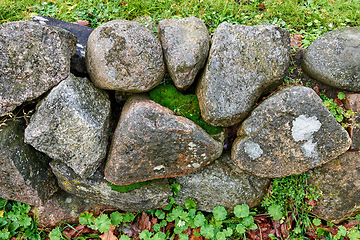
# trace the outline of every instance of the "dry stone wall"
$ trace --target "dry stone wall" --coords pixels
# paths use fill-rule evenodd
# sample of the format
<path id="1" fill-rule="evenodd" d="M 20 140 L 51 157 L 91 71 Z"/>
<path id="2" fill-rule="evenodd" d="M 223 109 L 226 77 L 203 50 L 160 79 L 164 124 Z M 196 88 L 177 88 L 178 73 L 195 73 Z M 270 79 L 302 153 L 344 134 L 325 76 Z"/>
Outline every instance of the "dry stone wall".
<path id="1" fill-rule="evenodd" d="M 45 20 L 39 16 L 31 22 L 14 22 L 0 25 L 0 116 L 11 116 L 14 109 L 35 100 L 38 104 L 29 122 L 8 119 L 0 126 L 0 197 L 24 202 L 44 210 L 46 206 L 64 206 L 56 201 L 75 199 L 83 205 L 87 202 L 133 211 L 165 207 L 172 193 L 168 179 L 173 178 L 182 187 L 175 199 L 180 206 L 188 198 L 193 198 L 200 210 L 209 211 L 217 205 L 224 205 L 229 212 L 238 204 L 245 203 L 253 207 L 259 204 L 264 196 L 272 178 L 300 174 L 309 170 L 314 182 L 324 193 L 313 213 L 334 223 L 360 211 L 360 174 L 357 167 L 360 157 L 359 151 L 347 151 L 352 144 L 350 136 L 337 122 L 313 89 L 301 86 L 288 87 L 272 93 L 283 81 L 288 71 L 290 50 L 289 34 L 286 30 L 267 24 L 253 27 L 221 23 L 211 38 L 203 22 L 195 17 L 175 20 L 164 20 L 159 23 L 159 38 L 139 23 L 122 20 L 108 22 L 91 32 L 83 61 L 87 68 L 79 77 L 70 73 L 70 59 L 75 57 L 76 36 L 82 33 L 73 27 L 63 27 L 70 23 Z M 360 28 L 348 28 L 327 33 L 311 45 L 306 53 L 303 65 L 306 72 L 315 79 L 351 91 L 358 91 L 360 66 L 357 53 L 360 42 Z M 165 66 L 176 88 L 183 91 L 196 93 L 203 119 L 211 125 L 227 127 L 217 136 L 209 134 L 195 123 L 173 111 L 149 99 L 148 92 L 160 84 L 169 84 L 164 78 Z M 144 186 L 125 192 L 119 192 L 118 186 L 147 181 Z M 237 136 L 230 151 L 228 140 L 224 150 L 224 139 L 238 126 Z M 115 95 L 129 96 L 125 104 L 115 100 Z M 357 97 L 350 98 L 349 106 L 353 107 Z M 353 130 L 352 138 L 356 140 L 358 132 Z M 266 100 L 258 102 L 260 96 L 268 96 Z M 56 224 L 56 217 L 52 216 L 51 225 Z M 70 32 L 53 26 L 58 24 Z M 54 195 L 60 186 L 62 192 Z"/>

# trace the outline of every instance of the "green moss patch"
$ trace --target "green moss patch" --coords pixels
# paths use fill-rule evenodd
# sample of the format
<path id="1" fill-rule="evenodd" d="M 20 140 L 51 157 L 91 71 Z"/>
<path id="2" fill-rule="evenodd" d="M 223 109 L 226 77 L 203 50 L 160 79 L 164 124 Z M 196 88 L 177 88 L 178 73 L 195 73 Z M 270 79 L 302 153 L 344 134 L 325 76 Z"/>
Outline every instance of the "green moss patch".
<path id="1" fill-rule="evenodd" d="M 149 95 L 152 100 L 172 110 L 177 114 L 181 115 L 191 120 L 204 129 L 207 133 L 212 134 L 217 134 L 223 131 L 223 127 L 215 127 L 210 125 L 203 120 L 200 113 L 200 109 L 198 100 L 195 94 L 189 94 L 185 95 L 178 91 L 173 84 L 167 84 L 165 85 L 160 85 L 156 88 L 151 91 Z"/>
<path id="2" fill-rule="evenodd" d="M 150 183 L 157 181 L 159 179 L 153 179 L 155 180 L 151 180 L 142 182 L 135 183 L 128 185 L 115 185 L 111 183 L 109 183 L 111 189 L 120 192 L 128 192 L 132 190 L 137 189 L 149 184 Z"/>

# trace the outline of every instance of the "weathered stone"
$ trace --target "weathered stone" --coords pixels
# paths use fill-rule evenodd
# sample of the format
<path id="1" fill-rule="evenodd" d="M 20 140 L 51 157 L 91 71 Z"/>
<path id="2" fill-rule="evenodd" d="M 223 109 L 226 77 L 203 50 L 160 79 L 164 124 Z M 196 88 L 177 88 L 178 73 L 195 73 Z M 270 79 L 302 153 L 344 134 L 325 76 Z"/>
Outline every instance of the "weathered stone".
<path id="1" fill-rule="evenodd" d="M 189 17 L 182 19 L 168 19 L 160 21 L 158 26 L 159 32 L 159 37 L 163 48 L 165 60 L 169 74 L 177 88 L 181 90 L 185 90 L 193 83 L 196 76 L 199 71 L 204 65 L 208 55 L 210 44 L 210 38 L 209 33 L 204 23 L 199 19 L 195 17 Z"/>
<path id="2" fill-rule="evenodd" d="M 288 70 L 290 49 L 290 39 L 288 31 L 272 25 L 266 24 L 258 26 L 230 25 L 225 22 L 218 26 L 215 32 L 208 61 L 202 76 L 196 90 L 200 105 L 202 115 L 205 121 L 215 126 L 230 126 L 240 122 L 247 116 L 251 109 L 258 99 L 263 93 L 273 89 L 281 84 Z"/>
<path id="3" fill-rule="evenodd" d="M 360 149 L 360 126 L 356 126 L 360 124 L 360 94 L 346 93 L 346 98 L 344 102 L 345 108 L 354 112 L 354 117 L 353 115 L 350 119 L 350 125 L 348 129 L 350 137 L 351 137 L 352 141 L 351 149 L 359 151 Z"/>
<path id="4" fill-rule="evenodd" d="M 147 210 L 165 207 L 167 204 L 168 197 L 172 196 L 172 190 L 166 179 L 159 180 L 155 182 L 152 182 L 140 188 L 127 192 L 119 192 L 111 189 L 110 185 L 104 178 L 103 171 L 103 167 L 100 167 L 93 175 L 93 176 L 85 180 L 80 178 L 69 168 L 61 162 L 55 160 L 50 163 L 51 168 L 58 179 L 58 183 L 61 188 L 69 193 L 88 199 L 91 199 L 98 202 L 98 203 L 115 207 L 125 211 L 134 212 L 141 210 Z"/>
<path id="5" fill-rule="evenodd" d="M 49 164 L 50 159 L 45 154 L 38 152 L 30 146 L 24 143 L 24 135 L 25 123 L 19 120 L 14 121 L 7 121 L 5 126 L 0 126 L 0 198 L 10 199 L 36 206 L 40 205 L 52 195 L 58 188 L 55 177 L 50 169 Z"/>
<path id="6" fill-rule="evenodd" d="M 91 176 L 106 156 L 106 150 L 108 142 L 108 133 L 110 113 L 110 102 L 107 93 L 94 87 L 92 83 L 86 78 L 78 78 L 71 75 L 57 86 L 41 101 L 37 107 L 36 113 L 31 118 L 30 123 L 25 131 L 25 142 L 30 144 L 38 150 L 45 153 L 53 159 L 61 160 L 74 170 L 79 175 L 84 178 Z"/>
<path id="7" fill-rule="evenodd" d="M 165 71 L 161 46 L 160 42 L 150 30 L 145 27 L 140 23 L 124 20 L 113 20 L 102 25 L 95 29 L 90 36 L 86 48 L 86 65 L 91 79 L 97 87 L 105 89 L 129 92 L 145 92 L 150 90 L 156 86 L 162 81 Z"/>
<path id="8" fill-rule="evenodd" d="M 2 24 L 0 26 L 0 116 L 5 115 L 13 110 L 24 102 L 32 100 L 38 97 L 66 78 L 70 71 L 70 59 L 75 51 L 76 37 L 67 31 L 49 26 L 46 26 L 32 22 L 19 21 Z"/>
<path id="9" fill-rule="evenodd" d="M 79 215 L 85 211 L 93 213 L 95 217 L 99 215 L 105 210 L 115 210 L 116 208 L 111 207 L 107 205 L 101 205 L 96 201 L 89 199 L 79 197 L 65 192 L 61 190 L 55 194 L 47 201 L 42 205 L 31 209 L 32 212 L 37 215 L 36 219 L 40 226 L 48 228 L 53 228 L 65 222 L 68 224 L 79 224 Z"/>
<path id="10" fill-rule="evenodd" d="M 89 27 L 84 26 L 63 21 L 49 17 L 38 15 L 30 19 L 31 21 L 46 25 L 49 25 L 61 28 L 68 31 L 77 37 L 76 52 L 71 58 L 71 72 L 75 74 L 86 74 L 87 72 L 85 64 L 85 49 L 89 36 L 94 29 Z"/>
<path id="11" fill-rule="evenodd" d="M 235 141 L 232 150 L 232 159 L 234 163 L 244 170 L 261 177 L 267 177 L 271 178 L 288 176 L 295 174 L 300 174 L 308 170 L 321 165 L 327 162 L 345 152 L 351 146 L 351 141 L 348 134 L 335 119 L 322 102 L 320 98 L 311 88 L 297 86 L 284 89 L 267 99 L 254 109 L 249 117 L 242 124 L 238 132 L 238 137 Z"/>
<path id="12" fill-rule="evenodd" d="M 114 134 L 108 159 L 105 170 L 105 176 L 107 180 L 117 185 L 122 185 L 154 179 L 161 178 L 166 178 L 178 176 L 194 171 L 206 165 L 220 156 L 222 151 L 222 142 L 217 142 L 200 127 L 190 120 L 184 117 L 175 115 L 173 111 L 158 104 L 144 96 L 137 95 L 130 97 L 123 108 L 119 122 Z"/>
<path id="13" fill-rule="evenodd" d="M 317 39 L 308 47 L 304 57 L 302 66 L 305 73 L 316 80 L 320 81 L 330 86 L 351 91 L 360 91 L 360 27 L 351 27 L 338 30 L 331 31 L 323 35 Z"/>
<path id="14" fill-rule="evenodd" d="M 360 152 L 346 152 L 346 153 L 331 161 L 323 166 L 313 170 L 309 171 L 309 176 L 308 183 L 322 191 L 322 195 L 318 200 L 311 212 L 321 218 L 334 223 L 338 223 L 343 220 L 360 213 Z"/>
<path id="15" fill-rule="evenodd" d="M 230 159 L 230 153 L 224 154 L 212 164 L 192 173 L 175 178 L 176 183 L 180 184 L 181 186 L 180 192 L 174 197 L 177 204 L 184 206 L 186 199 L 192 199 L 197 205 L 197 209 L 203 211 L 212 212 L 213 208 L 217 206 L 224 206 L 227 211 L 232 211 L 236 205 L 247 204 L 251 208 L 259 205 L 262 199 L 265 194 L 270 183 L 270 179 L 253 176 L 237 169 L 232 169 L 231 165 L 229 165 Z"/>

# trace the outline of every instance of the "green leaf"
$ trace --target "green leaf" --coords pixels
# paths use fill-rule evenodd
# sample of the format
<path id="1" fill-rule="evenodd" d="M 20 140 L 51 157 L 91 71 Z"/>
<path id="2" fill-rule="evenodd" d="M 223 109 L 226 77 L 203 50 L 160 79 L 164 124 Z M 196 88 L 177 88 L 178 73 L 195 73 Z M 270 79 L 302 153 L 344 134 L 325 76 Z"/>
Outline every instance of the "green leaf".
<path id="1" fill-rule="evenodd" d="M 30 226 L 32 221 L 31 217 L 28 216 L 23 214 L 24 215 L 20 215 L 18 219 L 20 226 L 21 226 L 25 228 L 29 227 Z"/>
<path id="2" fill-rule="evenodd" d="M 189 239 L 189 235 L 181 233 L 179 235 L 179 240 L 188 240 Z"/>
<path id="3" fill-rule="evenodd" d="M 248 229 L 252 230 L 256 230 L 258 227 L 254 221 L 248 228 Z"/>
<path id="4" fill-rule="evenodd" d="M 250 212 L 249 206 L 246 204 L 241 204 L 243 205 L 239 205 L 235 206 L 234 211 L 235 216 L 239 218 L 243 218 L 249 216 Z"/>
<path id="5" fill-rule="evenodd" d="M 150 239 L 155 240 L 166 240 L 167 238 L 166 239 L 166 234 L 162 232 L 159 232 L 157 233 Z"/>
<path id="6" fill-rule="evenodd" d="M 92 213 L 86 212 L 82 213 L 79 217 L 79 223 L 82 225 L 90 226 L 90 225 L 94 224 L 95 217 L 94 217 Z"/>
<path id="7" fill-rule="evenodd" d="M 229 227 L 226 227 L 228 228 L 223 231 L 226 236 L 227 237 L 228 237 L 232 236 L 233 232 L 233 229 Z"/>
<path id="8" fill-rule="evenodd" d="M 158 209 L 157 209 L 155 213 L 155 216 L 159 219 L 164 219 L 165 218 L 165 214 L 162 210 Z"/>
<path id="9" fill-rule="evenodd" d="M 13 205 L 11 210 L 16 213 L 20 213 L 25 214 L 29 213 L 29 212 L 31 208 L 31 206 L 27 204 L 18 202 L 15 202 Z"/>
<path id="10" fill-rule="evenodd" d="M 119 239 L 120 240 L 133 240 L 131 238 L 126 235 L 121 235 Z"/>
<path id="11" fill-rule="evenodd" d="M 242 224 L 238 224 L 236 227 L 236 231 L 241 234 L 245 233 L 246 231 L 245 225 L 244 227 Z"/>
<path id="12" fill-rule="evenodd" d="M 280 220 L 282 218 L 283 214 L 282 212 L 283 208 L 279 205 L 278 205 L 272 204 L 274 205 L 269 206 L 268 211 L 269 215 L 275 220 Z"/>
<path id="13" fill-rule="evenodd" d="M 114 211 L 116 212 L 113 212 L 110 214 L 111 224 L 117 227 L 121 224 L 124 218 L 124 214 L 118 212 L 118 211 Z"/>
<path id="14" fill-rule="evenodd" d="M 169 197 L 169 204 L 165 207 L 164 207 L 161 209 L 168 211 L 172 209 L 170 208 L 172 208 L 174 203 L 175 203 L 174 197 Z"/>
<path id="15" fill-rule="evenodd" d="M 204 226 L 204 225 L 206 221 L 205 217 L 204 216 L 201 212 L 198 212 L 194 219 L 194 225 L 195 223 L 196 227 L 200 227 Z"/>
<path id="16" fill-rule="evenodd" d="M 338 93 L 337 97 L 341 100 L 344 100 L 346 98 L 346 94 L 342 92 L 338 92 Z"/>
<path id="17" fill-rule="evenodd" d="M 6 240 L 10 239 L 10 232 L 5 228 L 6 229 L 1 229 L 0 232 L 0 239 L 2 240 Z"/>
<path id="18" fill-rule="evenodd" d="M 60 227 L 58 227 L 54 228 L 50 233 L 49 236 L 50 240 L 60 240 L 64 239 L 64 238 L 60 229 Z"/>
<path id="19" fill-rule="evenodd" d="M 189 199 L 186 199 L 185 201 L 185 205 L 186 209 L 190 210 L 192 209 L 196 209 L 196 204 L 193 200 Z"/>
<path id="20" fill-rule="evenodd" d="M 218 232 L 216 235 L 216 239 L 219 240 L 226 240 L 226 236 L 224 232 Z"/>
<path id="21" fill-rule="evenodd" d="M 348 234 L 349 239 L 352 240 L 359 240 L 360 238 L 360 231 L 355 228 L 351 228 Z"/>
<path id="22" fill-rule="evenodd" d="M 214 218 L 219 221 L 225 220 L 227 215 L 227 213 L 226 209 L 222 206 L 218 206 L 214 208 L 213 211 Z"/>
<path id="23" fill-rule="evenodd" d="M 153 235 L 153 233 L 147 230 L 142 231 L 139 235 L 139 238 L 142 240 L 150 240 Z"/>
<path id="24" fill-rule="evenodd" d="M 103 233 L 107 232 L 110 228 L 111 221 L 106 214 L 103 214 L 101 215 L 95 219 L 95 225 L 98 230 L 102 233 Z"/>
<path id="25" fill-rule="evenodd" d="M 180 191 L 181 187 L 179 184 L 171 184 L 172 191 L 173 191 L 175 197 Z"/>
<path id="26" fill-rule="evenodd" d="M 333 237 L 334 240 L 338 240 L 347 235 L 347 231 L 346 227 L 345 227 L 341 225 L 339 225 L 338 228 L 339 229 L 337 233 Z"/>
<path id="27" fill-rule="evenodd" d="M 210 239 L 214 237 L 214 226 L 210 225 L 205 225 L 201 227 L 200 232 L 204 237 Z"/>
<path id="28" fill-rule="evenodd" d="M 314 218 L 313 221 L 312 221 L 315 226 L 319 226 L 321 224 L 321 220 L 318 218 Z"/>
<path id="29" fill-rule="evenodd" d="M 248 228 L 253 224 L 254 224 L 254 220 L 253 216 L 249 216 L 247 217 L 246 217 L 241 220 L 241 224 Z"/>
<path id="30" fill-rule="evenodd" d="M 161 229 L 161 227 L 159 223 L 155 223 L 152 228 L 153 228 L 155 232 L 159 232 Z"/>
<path id="31" fill-rule="evenodd" d="M 343 115 L 336 115 L 335 118 L 337 121 L 338 122 L 342 122 L 343 120 Z"/>
<path id="32" fill-rule="evenodd" d="M 135 215 L 132 213 L 129 212 L 125 213 L 123 220 L 124 223 L 131 222 L 135 219 Z"/>
<path id="33" fill-rule="evenodd" d="M 8 201 L 9 200 L 0 198 L 0 209 L 4 209 Z"/>

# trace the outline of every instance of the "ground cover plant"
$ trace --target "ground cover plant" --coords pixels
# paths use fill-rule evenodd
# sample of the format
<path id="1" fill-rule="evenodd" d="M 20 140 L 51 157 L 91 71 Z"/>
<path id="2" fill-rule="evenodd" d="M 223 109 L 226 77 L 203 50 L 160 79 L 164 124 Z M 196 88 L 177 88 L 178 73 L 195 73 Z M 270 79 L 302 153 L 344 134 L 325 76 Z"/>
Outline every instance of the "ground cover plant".
<path id="1" fill-rule="evenodd" d="M 295 176 L 274 179 L 266 196 L 259 207 L 251 209 L 246 205 L 237 205 L 233 213 L 229 213 L 221 206 L 215 207 L 212 213 L 206 213 L 196 210 L 196 204 L 189 198 L 184 207 L 176 206 L 173 197 L 169 199 L 169 206 L 144 212 L 128 213 L 119 211 L 103 213 L 96 217 L 87 211 L 79 216 L 79 225 L 71 226 L 65 223 L 49 231 L 41 231 L 35 217 L 29 213 L 30 205 L 0 199 L 0 239 L 49 239 L 53 240 L 64 239 L 145 239 L 282 239 L 360 239 L 359 223 L 360 215 L 337 225 L 319 219 L 308 213 L 321 193 L 315 187 L 306 185 L 307 174 Z M 85 21 L 81 22 L 94 28 L 105 22 L 116 19 L 125 19 L 132 20 L 148 15 L 154 24 L 163 19 L 193 16 L 202 18 L 212 35 L 220 23 L 226 21 L 233 24 L 255 25 L 265 23 L 275 24 L 288 30 L 291 34 L 293 51 L 300 47 L 306 48 L 315 39 L 328 31 L 349 26 L 360 26 L 360 9 L 358 0 L 290 0 L 286 1 L 272 0 L 190 0 L 186 1 L 174 0 L 129 0 L 125 1 L 111 0 L 52 0 L 48 1 L 28 0 L 17 1 L 13 0 L 0 0 L 0 24 L 20 20 L 27 20 L 39 14 L 70 22 Z M 354 114 L 345 110 L 340 106 L 344 95 L 340 91 L 336 97 L 330 98 L 326 92 L 319 91 L 319 95 L 338 121 L 347 127 L 345 120 Z M 291 75 L 296 67 L 290 66 L 289 75 L 285 80 L 285 84 L 299 84 L 312 86 L 317 83 L 305 81 L 302 77 Z M 186 115 L 189 111 L 178 105 L 172 109 L 180 115 Z M 140 186 L 133 185 L 124 187 L 112 186 L 116 191 L 127 191 Z M 9 118 L 28 118 L 28 109 L 22 114 L 16 114 Z M 175 195 L 179 190 L 179 185 L 172 185 Z M 166 86 L 174 94 L 179 94 L 176 89 Z M 162 84 L 160 91 L 167 90 Z M 4 118 L 1 123 L 5 123 L 8 118 Z"/>

